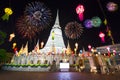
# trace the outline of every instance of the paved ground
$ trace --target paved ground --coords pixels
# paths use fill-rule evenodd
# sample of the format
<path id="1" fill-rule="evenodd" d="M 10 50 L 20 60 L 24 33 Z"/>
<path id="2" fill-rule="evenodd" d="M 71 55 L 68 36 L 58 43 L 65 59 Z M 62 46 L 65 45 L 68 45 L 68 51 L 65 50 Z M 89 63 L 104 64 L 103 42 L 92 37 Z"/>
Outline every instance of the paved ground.
<path id="1" fill-rule="evenodd" d="M 120 80 L 120 72 L 118 72 L 114 74 L 108 74 L 110 75 L 104 74 L 96 74 L 92 73 L 80 72 L 21 72 L 7 71 L 0 70 L 0 80 Z"/>

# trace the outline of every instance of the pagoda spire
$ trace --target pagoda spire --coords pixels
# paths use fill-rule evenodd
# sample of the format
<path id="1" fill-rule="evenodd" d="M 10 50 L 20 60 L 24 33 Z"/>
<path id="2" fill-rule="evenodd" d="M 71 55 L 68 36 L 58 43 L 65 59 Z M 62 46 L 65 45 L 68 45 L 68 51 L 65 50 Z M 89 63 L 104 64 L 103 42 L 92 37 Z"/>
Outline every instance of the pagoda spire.
<path id="1" fill-rule="evenodd" d="M 24 48 L 23 45 L 22 46 L 19 51 L 18 54 L 19 55 L 24 54 L 22 53 Z"/>
<path id="2" fill-rule="evenodd" d="M 59 25 L 59 10 L 57 10 L 57 13 L 55 22 L 53 28 L 61 28 Z"/>
<path id="3" fill-rule="evenodd" d="M 28 40 L 23 50 L 23 53 L 25 53 L 25 55 L 28 55 Z"/>
<path id="4" fill-rule="evenodd" d="M 39 45 L 39 41 L 38 39 L 36 46 L 34 47 L 34 51 L 35 50 L 39 53 L 40 52 L 39 48 L 40 50 Z"/>
<path id="5" fill-rule="evenodd" d="M 71 54 L 72 52 L 69 42 L 68 40 L 67 50 L 66 51 L 67 55 Z"/>

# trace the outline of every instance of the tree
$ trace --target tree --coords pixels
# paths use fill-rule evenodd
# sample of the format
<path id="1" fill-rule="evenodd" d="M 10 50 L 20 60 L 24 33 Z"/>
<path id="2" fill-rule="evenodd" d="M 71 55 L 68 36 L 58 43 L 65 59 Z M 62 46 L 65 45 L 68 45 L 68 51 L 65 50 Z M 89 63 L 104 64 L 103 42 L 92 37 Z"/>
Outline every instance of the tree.
<path id="1" fill-rule="evenodd" d="M 5 32 L 1 31 L 0 32 L 0 45 L 4 43 L 4 39 L 6 38 L 7 34 Z"/>
<path id="2" fill-rule="evenodd" d="M 13 56 L 13 53 L 8 52 L 4 49 L 0 49 L 0 63 L 10 63 L 11 60 Z"/>
<path id="3" fill-rule="evenodd" d="M 0 49 L 0 63 L 5 63 L 6 61 L 6 56 L 7 58 L 6 54 L 6 50 L 4 49 Z"/>

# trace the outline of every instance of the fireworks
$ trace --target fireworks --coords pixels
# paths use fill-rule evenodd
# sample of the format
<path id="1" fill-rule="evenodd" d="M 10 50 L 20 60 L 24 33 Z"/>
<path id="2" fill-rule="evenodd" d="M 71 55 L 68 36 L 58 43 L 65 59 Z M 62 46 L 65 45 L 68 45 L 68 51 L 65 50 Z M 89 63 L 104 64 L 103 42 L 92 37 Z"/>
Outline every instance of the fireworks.
<path id="1" fill-rule="evenodd" d="M 17 32 L 22 36 L 24 37 L 22 38 L 26 38 L 31 39 L 36 36 L 36 35 L 39 31 L 39 29 L 36 29 L 38 28 L 34 26 L 27 23 L 26 21 L 26 17 L 24 16 L 20 18 L 19 18 L 16 24 L 17 28 L 16 26 L 17 30 Z"/>
<path id="2" fill-rule="evenodd" d="M 41 29 L 45 28 L 45 27 L 49 26 L 49 24 L 51 21 L 51 12 L 43 3 L 39 2 L 31 2 L 33 3 L 29 3 L 26 7 L 24 13 L 25 16 L 27 16 L 27 22 L 32 25 L 40 28 Z"/>
<path id="3" fill-rule="evenodd" d="M 52 13 L 51 15 L 50 11 L 43 3 L 39 2 L 33 2 L 31 3 L 30 3 L 26 6 L 23 17 L 22 17 L 19 19 L 18 20 L 16 25 L 17 27 L 17 32 L 22 36 L 24 37 L 22 38 L 26 38 L 31 39 L 36 36 L 37 36 L 38 31 L 39 32 L 48 26 L 49 26 L 49 25 L 51 21 L 51 17 Z"/>
<path id="4" fill-rule="evenodd" d="M 65 27 L 65 33 L 67 37 L 72 39 L 76 39 L 80 37 L 83 31 L 83 29 L 82 25 L 75 21 L 76 22 L 69 22 Z"/>

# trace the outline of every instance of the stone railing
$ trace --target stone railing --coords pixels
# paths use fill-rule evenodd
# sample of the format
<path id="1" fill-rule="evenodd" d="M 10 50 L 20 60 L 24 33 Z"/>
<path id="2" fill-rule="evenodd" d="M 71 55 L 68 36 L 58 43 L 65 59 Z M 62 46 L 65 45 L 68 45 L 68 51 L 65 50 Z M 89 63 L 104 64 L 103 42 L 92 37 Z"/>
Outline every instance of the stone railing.
<path id="1" fill-rule="evenodd" d="M 50 67 L 40 67 L 42 66 L 34 67 L 29 66 L 25 67 L 19 66 L 20 67 L 12 66 L 3 66 L 2 68 L 3 70 L 16 71 L 35 71 L 46 72 L 50 70 Z"/>

